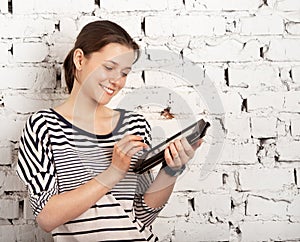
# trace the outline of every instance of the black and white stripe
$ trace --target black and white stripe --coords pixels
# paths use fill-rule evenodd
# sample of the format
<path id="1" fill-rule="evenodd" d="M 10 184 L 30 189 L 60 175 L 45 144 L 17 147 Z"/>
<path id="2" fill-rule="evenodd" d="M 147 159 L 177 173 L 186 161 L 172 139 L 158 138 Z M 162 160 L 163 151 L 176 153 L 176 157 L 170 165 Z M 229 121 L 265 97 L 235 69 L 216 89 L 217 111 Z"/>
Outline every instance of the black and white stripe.
<path id="1" fill-rule="evenodd" d="M 28 120 L 24 128 L 20 142 L 17 173 L 28 187 L 30 196 L 30 201 L 36 217 L 51 197 L 56 194 L 72 190 L 85 183 L 104 170 L 110 165 L 114 144 L 126 134 L 141 135 L 149 146 L 151 139 L 149 125 L 142 115 L 120 109 L 120 120 L 112 133 L 105 135 L 97 135 L 83 130 L 73 125 L 63 117 L 52 109 L 46 109 L 35 113 Z M 154 209 L 147 206 L 144 201 L 143 194 L 152 182 L 153 178 L 151 173 L 147 173 L 137 176 L 132 170 L 138 156 L 134 156 L 129 170 L 125 178 L 88 210 L 76 219 L 56 228 L 52 233 L 55 241 L 157 241 L 156 237 L 152 234 L 150 226 L 162 208 Z"/>

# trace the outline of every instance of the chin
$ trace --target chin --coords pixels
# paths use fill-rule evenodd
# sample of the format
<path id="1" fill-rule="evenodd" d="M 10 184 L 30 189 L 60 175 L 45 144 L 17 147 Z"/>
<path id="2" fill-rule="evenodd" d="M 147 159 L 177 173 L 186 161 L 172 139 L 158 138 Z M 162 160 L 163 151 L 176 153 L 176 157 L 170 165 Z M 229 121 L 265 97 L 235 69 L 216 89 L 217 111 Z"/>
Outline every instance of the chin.
<path id="1" fill-rule="evenodd" d="M 112 97 L 108 98 L 102 98 L 104 97 L 101 98 L 96 101 L 98 104 L 99 105 L 106 105 L 111 101 Z"/>

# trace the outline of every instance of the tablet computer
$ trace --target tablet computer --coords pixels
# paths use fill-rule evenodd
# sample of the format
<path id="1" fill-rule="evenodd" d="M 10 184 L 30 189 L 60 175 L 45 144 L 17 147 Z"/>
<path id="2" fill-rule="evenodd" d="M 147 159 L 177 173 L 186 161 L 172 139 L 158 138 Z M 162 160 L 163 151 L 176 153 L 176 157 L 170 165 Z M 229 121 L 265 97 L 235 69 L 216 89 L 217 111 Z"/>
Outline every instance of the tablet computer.
<path id="1" fill-rule="evenodd" d="M 186 138 L 188 142 L 192 145 L 196 143 L 200 138 L 204 137 L 207 129 L 210 125 L 210 123 L 205 121 L 201 119 L 179 132 L 174 135 L 163 142 L 159 144 L 147 151 L 143 153 L 139 159 L 138 160 L 133 170 L 136 173 L 141 174 L 150 169 L 161 163 L 162 163 L 162 166 L 167 166 L 166 162 L 164 158 L 164 151 L 167 147 L 169 143 L 173 141 L 180 136 Z"/>

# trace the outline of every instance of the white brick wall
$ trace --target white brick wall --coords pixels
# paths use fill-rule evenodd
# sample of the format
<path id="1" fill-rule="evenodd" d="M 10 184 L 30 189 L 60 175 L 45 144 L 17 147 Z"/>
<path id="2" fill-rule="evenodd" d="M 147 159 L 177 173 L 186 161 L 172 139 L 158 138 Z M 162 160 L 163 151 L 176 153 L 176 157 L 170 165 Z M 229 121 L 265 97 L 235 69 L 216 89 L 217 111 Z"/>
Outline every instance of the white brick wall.
<path id="1" fill-rule="evenodd" d="M 154 141 L 158 142 L 166 134 L 174 133 L 179 121 L 186 124 L 196 117 L 207 117 L 213 124 L 203 146 L 198 152 L 186 171 L 179 179 L 168 205 L 154 224 L 153 229 L 163 241 L 287 241 L 298 241 L 300 237 L 299 191 L 300 187 L 300 47 L 300 0 L 294 0 L 138 0 L 87 0 L 48 1 L 44 0 L 0 0 L 0 214 L 0 241 L 52 241 L 51 237 L 39 229 L 34 222 L 25 189 L 15 174 L 17 147 L 22 128 L 29 114 L 39 109 L 56 105 L 66 97 L 65 86 L 61 72 L 62 63 L 81 28 L 86 24 L 97 19 L 109 19 L 121 25 L 135 38 L 142 47 L 176 52 L 180 60 L 156 53 L 149 55 L 150 60 L 161 64 L 157 70 L 139 70 L 130 77 L 127 83 L 128 87 L 111 105 L 119 107 L 126 96 L 134 90 L 139 91 L 136 96 L 150 101 L 147 105 L 137 108 L 138 102 L 133 102 L 133 108 L 145 114 L 154 129 Z M 190 62 L 202 69 L 199 76 L 191 76 L 196 86 L 190 86 L 191 80 L 186 80 L 179 74 L 190 71 L 179 65 L 176 73 L 164 73 L 164 62 L 181 63 L 182 57 L 185 62 Z M 211 88 L 201 86 L 202 78 L 213 83 L 224 107 L 224 117 L 218 113 L 211 113 L 207 104 L 216 100 Z M 176 119 L 164 121 L 159 112 L 169 104 Z M 178 96 L 162 93 L 160 87 L 164 87 Z M 226 139 L 220 134 L 213 132 L 219 129 L 226 134 Z M 154 84 L 158 88 L 146 89 Z M 207 100 L 202 96 L 208 93 Z M 199 87 L 202 97 L 197 91 Z M 155 99 L 158 103 L 150 103 Z"/>
<path id="2" fill-rule="evenodd" d="M 47 56 L 49 52 L 49 49 L 45 43 L 31 42 L 29 43 L 18 43 L 14 44 L 13 49 L 14 47 L 14 61 L 21 63 L 26 63 L 31 62 L 38 63 L 44 61 Z"/>
<path id="3" fill-rule="evenodd" d="M 240 22 L 241 27 L 241 31 L 240 29 L 242 35 L 276 35 L 283 34 L 284 32 L 284 23 L 283 18 L 279 15 L 262 15 L 260 16 L 253 16 L 245 18 L 242 18 Z"/>
<path id="4" fill-rule="evenodd" d="M 238 1 L 232 0 L 223 1 L 221 0 L 205 0 L 201 1 L 193 0 L 186 0 L 186 5 L 188 10 L 192 11 L 193 10 L 213 10 L 222 11 L 220 10 L 227 11 L 246 11 L 257 10 L 260 5 L 261 5 L 261 1 L 259 0 L 241 0 L 237 2 Z"/>
<path id="5" fill-rule="evenodd" d="M 179 35 L 187 35 L 192 36 L 205 35 L 209 36 L 214 35 L 221 35 L 225 34 L 225 19 L 221 17 L 217 16 L 206 16 L 202 14 L 195 16 L 194 15 L 188 16 L 165 16 L 167 15 L 145 17 L 145 22 L 146 26 L 145 30 L 146 36 L 153 37 Z M 195 29 L 195 23 L 198 26 Z M 157 26 L 161 26 L 158 30 Z"/>
<path id="6" fill-rule="evenodd" d="M 246 222 L 242 223 L 240 227 L 243 232 L 243 240 L 246 241 L 266 241 L 270 240 L 283 241 L 293 240 L 295 238 L 299 239 L 300 235 L 300 224 L 298 223 L 293 223 L 282 221 L 260 221 L 256 222 Z"/>

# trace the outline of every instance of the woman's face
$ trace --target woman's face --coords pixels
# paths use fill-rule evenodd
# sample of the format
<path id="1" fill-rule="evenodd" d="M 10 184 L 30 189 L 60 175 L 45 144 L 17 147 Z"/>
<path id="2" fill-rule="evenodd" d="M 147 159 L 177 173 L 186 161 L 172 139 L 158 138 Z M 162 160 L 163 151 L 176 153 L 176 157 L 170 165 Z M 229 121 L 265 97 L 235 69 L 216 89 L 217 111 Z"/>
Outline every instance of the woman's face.
<path id="1" fill-rule="evenodd" d="M 123 45 L 115 43 L 112 43 L 107 45 L 97 52 L 94 52 L 87 57 L 83 56 L 80 62 L 80 68 L 77 68 L 76 73 L 77 80 L 80 86 L 80 92 L 98 103 L 104 105 L 108 103 L 111 99 L 114 96 L 125 86 L 126 78 L 131 69 L 131 67 L 135 59 L 135 54 L 133 50 Z"/>

